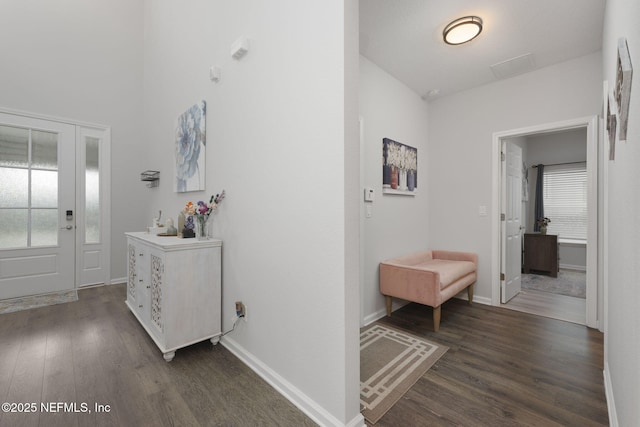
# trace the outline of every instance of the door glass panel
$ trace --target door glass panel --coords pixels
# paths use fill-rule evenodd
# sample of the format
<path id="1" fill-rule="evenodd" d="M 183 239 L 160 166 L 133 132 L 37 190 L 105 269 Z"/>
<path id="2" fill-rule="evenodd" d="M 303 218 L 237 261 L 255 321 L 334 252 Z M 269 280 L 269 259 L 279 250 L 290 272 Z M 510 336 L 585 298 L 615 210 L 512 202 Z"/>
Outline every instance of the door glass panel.
<path id="1" fill-rule="evenodd" d="M 28 209 L 0 209 L 0 248 L 4 249 L 9 248 L 18 248 L 27 246 L 27 239 Z"/>
<path id="2" fill-rule="evenodd" d="M 53 246 L 58 244 L 58 209 L 32 209 L 31 212 L 31 246 Z"/>
<path id="3" fill-rule="evenodd" d="M 37 208 L 57 208 L 58 204 L 58 172 L 54 171 L 32 170 L 31 197 L 31 206 Z"/>
<path id="4" fill-rule="evenodd" d="M 85 173 L 85 243 L 100 243 L 100 193 L 99 170 L 99 138 L 87 137 L 85 141 L 86 146 Z"/>
<path id="5" fill-rule="evenodd" d="M 28 207 L 28 169 L 19 169 L 4 167 L 0 167 L 0 182 L 1 186 L 0 197 L 0 208 L 15 208 L 17 207 L 24 208 Z M 5 224 L 0 223 L 0 233 L 3 233 L 5 229 Z"/>
<path id="6" fill-rule="evenodd" d="M 32 167 L 46 169 L 57 169 L 57 143 L 58 135 L 55 133 L 42 131 L 32 130 Z"/>
<path id="7" fill-rule="evenodd" d="M 56 133 L 0 125 L 0 248 L 21 248 L 57 245 L 58 241 L 58 179 L 57 164 L 58 134 Z"/>
<path id="8" fill-rule="evenodd" d="M 8 126 L 0 126 L 0 166 L 27 167 L 28 163 L 28 153 L 29 131 L 28 129 L 19 128 Z"/>

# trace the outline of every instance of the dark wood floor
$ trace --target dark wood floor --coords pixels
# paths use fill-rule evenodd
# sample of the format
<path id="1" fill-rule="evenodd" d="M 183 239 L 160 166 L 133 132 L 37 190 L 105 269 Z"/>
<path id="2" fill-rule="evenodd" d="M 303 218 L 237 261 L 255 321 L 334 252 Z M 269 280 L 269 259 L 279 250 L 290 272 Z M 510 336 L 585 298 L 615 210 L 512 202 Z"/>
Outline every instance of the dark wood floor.
<path id="1" fill-rule="evenodd" d="M 179 350 L 171 363 L 166 363 L 158 349 L 124 305 L 125 289 L 123 285 L 80 290 L 78 302 L 0 315 L 0 401 L 20 403 L 63 402 L 89 405 L 90 413 L 36 413 L 27 414 L 0 413 L 0 426 L 311 426 L 315 424 L 219 344 L 214 347 L 207 341 Z M 380 321 L 451 347 L 448 351 L 375 426 L 579 426 L 606 425 L 608 421 L 603 384 L 603 337 L 599 332 L 574 324 L 499 308 L 451 300 L 443 306 L 440 333 L 432 333 L 431 308 L 412 303 Z M 108 413 L 95 413 L 94 403 L 111 406 Z"/>
<path id="2" fill-rule="evenodd" d="M 0 413 L 0 426 L 255 426 L 316 426 L 313 422 L 223 347 L 206 341 L 178 351 L 172 363 L 165 362 L 161 353 L 134 317 L 125 307 L 125 285 L 116 285 L 78 291 L 80 301 L 0 315 L 0 402 L 36 403 L 39 409 L 34 413 Z M 77 411 L 83 411 L 82 402 L 87 403 L 91 413 L 63 413 L 41 413 L 40 402 L 58 402 L 77 403 Z M 96 413 L 94 403 L 111 406 L 109 412 Z"/>
<path id="3" fill-rule="evenodd" d="M 603 381 L 603 335 L 599 332 L 581 325 L 500 308 L 475 304 L 469 307 L 465 301 L 453 299 L 443 305 L 440 332 L 433 333 L 432 308 L 411 303 L 379 321 L 450 347 L 448 351 L 375 426 L 596 426 L 609 425 Z"/>

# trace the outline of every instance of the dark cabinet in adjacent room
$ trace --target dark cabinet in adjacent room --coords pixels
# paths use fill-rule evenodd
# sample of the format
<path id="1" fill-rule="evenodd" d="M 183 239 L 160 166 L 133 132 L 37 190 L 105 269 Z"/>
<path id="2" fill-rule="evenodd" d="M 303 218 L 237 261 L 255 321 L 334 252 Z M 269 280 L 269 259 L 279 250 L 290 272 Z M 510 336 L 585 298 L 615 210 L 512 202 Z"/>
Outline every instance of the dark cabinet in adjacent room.
<path id="1" fill-rule="evenodd" d="M 553 277 L 557 277 L 559 268 L 558 249 L 558 236 L 554 235 L 535 233 L 525 233 L 524 238 L 524 273 L 530 273 L 532 270 L 536 272 L 546 272 Z"/>

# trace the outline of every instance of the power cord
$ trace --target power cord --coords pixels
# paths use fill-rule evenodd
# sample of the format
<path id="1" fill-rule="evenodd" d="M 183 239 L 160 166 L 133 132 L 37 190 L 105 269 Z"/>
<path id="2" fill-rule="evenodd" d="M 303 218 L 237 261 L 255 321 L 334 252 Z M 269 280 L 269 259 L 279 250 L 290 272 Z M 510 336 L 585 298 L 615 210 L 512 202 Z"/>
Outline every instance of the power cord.
<path id="1" fill-rule="evenodd" d="M 233 323 L 231 330 L 228 331 L 223 333 L 222 334 L 220 337 L 223 337 L 230 333 L 234 331 L 238 321 L 239 321 L 239 319 L 244 317 L 246 317 L 238 312 L 237 312 L 234 318 Z"/>

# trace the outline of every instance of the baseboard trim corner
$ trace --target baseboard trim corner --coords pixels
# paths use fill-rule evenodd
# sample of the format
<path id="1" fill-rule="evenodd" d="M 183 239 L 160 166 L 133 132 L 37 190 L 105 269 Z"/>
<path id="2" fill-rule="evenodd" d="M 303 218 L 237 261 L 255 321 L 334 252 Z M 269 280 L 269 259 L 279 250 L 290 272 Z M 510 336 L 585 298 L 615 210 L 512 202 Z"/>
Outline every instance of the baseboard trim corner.
<path id="1" fill-rule="evenodd" d="M 490 298 L 474 295 L 473 300 L 472 302 L 475 303 L 487 305 L 492 305 L 492 303 L 491 298 Z M 468 297 L 466 291 L 465 291 L 453 297 L 459 299 L 466 301 L 468 301 Z"/>
<path id="2" fill-rule="evenodd" d="M 127 278 L 125 277 L 121 277 L 123 278 L 117 278 L 111 279 L 110 283 L 111 285 L 118 284 L 126 283 L 127 282 Z"/>
<path id="3" fill-rule="evenodd" d="M 341 422 L 316 402 L 244 348 L 231 338 L 226 336 L 221 339 L 221 344 L 256 373 L 277 391 L 320 426 L 335 427 L 365 427 L 364 420 L 361 413 L 346 425 Z"/>
<path id="4" fill-rule="evenodd" d="M 612 427 L 619 427 L 619 423 L 617 417 L 617 415 L 612 386 L 609 367 L 608 362 L 605 362 L 604 370 L 603 372 L 604 378 L 605 394 L 606 398 L 609 417 L 609 425 Z"/>
<path id="5" fill-rule="evenodd" d="M 363 318 L 363 323 L 362 327 L 365 327 L 386 316 L 386 307 L 368 315 Z M 392 312 L 397 310 L 410 303 L 408 301 L 400 300 L 394 298 L 392 305 Z"/>
<path id="6" fill-rule="evenodd" d="M 345 427 L 366 427 L 365 420 L 363 416 L 359 413 L 355 418 L 345 425 Z"/>

